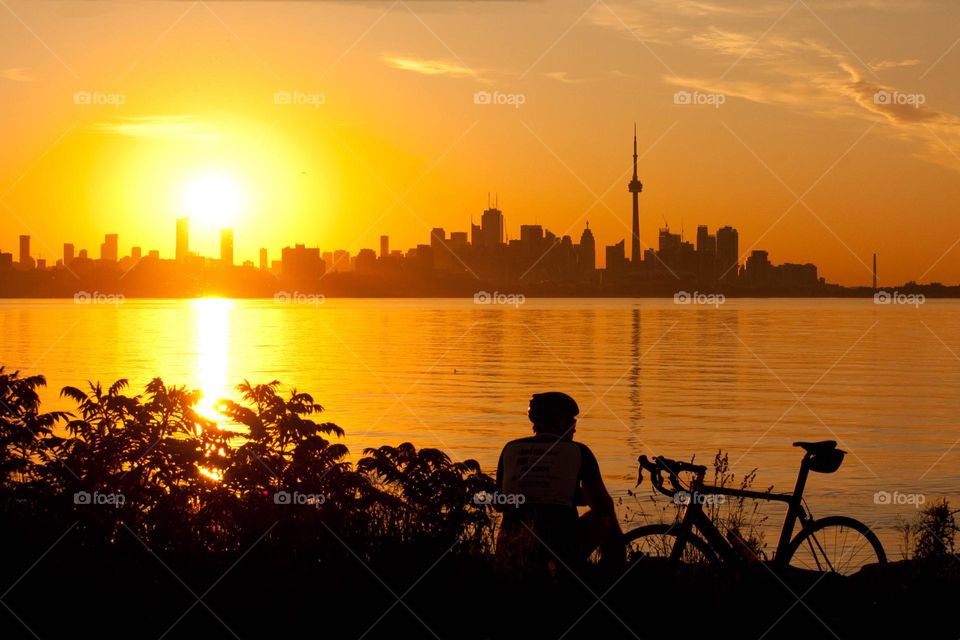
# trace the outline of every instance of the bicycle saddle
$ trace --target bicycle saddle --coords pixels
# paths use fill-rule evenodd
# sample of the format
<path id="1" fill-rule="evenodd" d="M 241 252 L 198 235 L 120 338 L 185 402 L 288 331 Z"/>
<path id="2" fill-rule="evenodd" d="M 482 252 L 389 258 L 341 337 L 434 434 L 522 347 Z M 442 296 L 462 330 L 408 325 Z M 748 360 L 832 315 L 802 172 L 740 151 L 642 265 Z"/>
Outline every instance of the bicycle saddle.
<path id="1" fill-rule="evenodd" d="M 826 441 L 810 442 L 794 442 L 792 446 L 803 448 L 806 452 L 811 454 L 824 453 L 834 450 L 837 446 L 837 442 L 834 440 L 824 440 Z"/>

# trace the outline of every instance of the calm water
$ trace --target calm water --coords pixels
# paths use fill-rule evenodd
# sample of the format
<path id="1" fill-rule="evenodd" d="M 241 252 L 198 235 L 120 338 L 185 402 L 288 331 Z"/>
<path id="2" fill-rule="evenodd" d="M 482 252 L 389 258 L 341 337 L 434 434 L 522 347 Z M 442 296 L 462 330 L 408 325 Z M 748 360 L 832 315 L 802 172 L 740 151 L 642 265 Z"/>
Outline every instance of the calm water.
<path id="1" fill-rule="evenodd" d="M 121 305 L 77 305 L 70 301 L 0 301 L 0 364 L 47 376 L 49 407 L 66 407 L 57 397 L 60 386 L 128 377 L 138 391 L 152 376 L 202 389 L 209 404 L 245 378 L 257 383 L 276 379 L 310 393 L 327 408 L 327 417 L 347 430 L 346 442 L 355 456 L 368 446 L 405 441 L 444 448 L 453 458 L 476 458 L 492 473 L 502 442 L 529 433 L 525 404 L 533 391 L 561 389 L 578 399 L 582 410 L 577 437 L 594 448 L 611 489 L 620 496 L 636 483 L 636 456 L 645 452 L 709 463 L 718 448 L 727 451 L 737 474 L 759 468 L 758 486 L 791 489 L 800 456 L 790 443 L 798 439 L 837 439 L 850 454 L 837 474 L 812 476 L 806 496 L 815 516 L 847 512 L 878 530 L 891 557 L 899 557 L 894 517 L 914 513 L 913 506 L 875 505 L 874 494 L 878 490 L 960 499 L 960 356 L 960 302 L 931 300 L 919 307 L 874 305 L 872 300 L 732 300 L 719 308 L 675 305 L 672 300 L 529 300 L 521 306 L 475 305 L 472 300 L 329 300 L 319 305 L 209 299 L 189 301 L 127 301 Z M 779 526 L 780 511 L 770 510 L 771 524 Z"/>

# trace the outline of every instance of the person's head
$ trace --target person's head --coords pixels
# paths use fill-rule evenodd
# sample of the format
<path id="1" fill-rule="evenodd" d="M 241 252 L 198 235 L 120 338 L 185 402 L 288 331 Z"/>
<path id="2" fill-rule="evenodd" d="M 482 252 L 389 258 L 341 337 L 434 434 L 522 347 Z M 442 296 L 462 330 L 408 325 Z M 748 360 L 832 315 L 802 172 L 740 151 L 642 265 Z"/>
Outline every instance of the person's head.
<path id="1" fill-rule="evenodd" d="M 570 439 L 575 432 L 576 418 L 579 412 L 579 408 L 575 400 L 567 394 L 560 392 L 546 392 L 544 393 L 533 394 L 529 404 L 528 416 L 532 423 L 534 432 L 538 434 L 549 434 L 561 436 Z"/>

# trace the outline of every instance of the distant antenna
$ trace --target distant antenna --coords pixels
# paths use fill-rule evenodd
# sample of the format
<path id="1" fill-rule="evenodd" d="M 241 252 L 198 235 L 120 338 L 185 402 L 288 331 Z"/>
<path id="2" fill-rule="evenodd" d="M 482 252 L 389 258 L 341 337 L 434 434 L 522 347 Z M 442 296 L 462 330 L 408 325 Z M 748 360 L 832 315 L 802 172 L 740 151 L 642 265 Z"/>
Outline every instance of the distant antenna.
<path id="1" fill-rule="evenodd" d="M 488 190 L 488 209 L 490 208 L 491 202 L 491 194 Z"/>
<path id="2" fill-rule="evenodd" d="M 498 208 L 498 193 L 495 194 L 495 198 L 494 207 L 497 208 Z"/>

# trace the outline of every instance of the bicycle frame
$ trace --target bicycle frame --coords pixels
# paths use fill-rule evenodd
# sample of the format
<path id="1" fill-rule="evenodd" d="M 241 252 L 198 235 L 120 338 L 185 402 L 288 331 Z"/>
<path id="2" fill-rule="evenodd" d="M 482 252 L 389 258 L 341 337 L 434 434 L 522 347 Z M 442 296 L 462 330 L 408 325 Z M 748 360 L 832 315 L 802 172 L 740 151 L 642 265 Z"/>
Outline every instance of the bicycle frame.
<path id="1" fill-rule="evenodd" d="M 703 503 L 697 496 L 720 495 L 730 497 L 783 502 L 788 506 L 773 562 L 781 564 L 792 539 L 797 522 L 803 527 L 810 520 L 802 502 L 805 485 L 809 475 L 809 453 L 803 457 L 794 490 L 790 493 L 772 493 L 717 487 L 704 486 L 701 478 L 690 485 L 691 498 L 683 518 L 680 522 L 677 541 L 671 553 L 671 560 L 679 560 L 683 552 L 687 537 L 695 528 L 716 552 L 721 555 L 723 560 L 735 560 L 741 557 L 730 543 L 704 512 Z"/>

